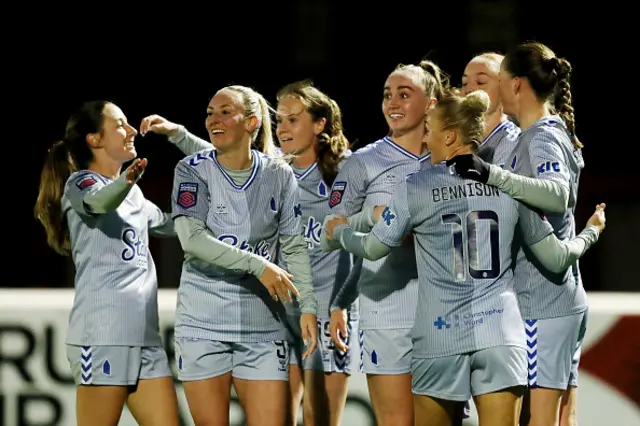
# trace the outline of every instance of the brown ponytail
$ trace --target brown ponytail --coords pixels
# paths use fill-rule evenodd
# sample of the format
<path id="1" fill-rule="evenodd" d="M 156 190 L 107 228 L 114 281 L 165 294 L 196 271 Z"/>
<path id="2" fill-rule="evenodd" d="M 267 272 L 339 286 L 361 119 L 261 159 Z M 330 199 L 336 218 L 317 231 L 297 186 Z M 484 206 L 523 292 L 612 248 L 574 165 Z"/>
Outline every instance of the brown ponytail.
<path id="1" fill-rule="evenodd" d="M 35 216 L 41 223 L 45 229 L 48 244 L 58 253 L 62 255 L 69 255 L 71 248 L 67 222 L 62 211 L 61 202 L 66 181 L 73 172 L 77 170 L 64 141 L 57 141 L 49 150 L 41 174 L 39 191 L 34 211 Z"/>
<path id="2" fill-rule="evenodd" d="M 72 173 L 78 170 L 86 169 L 93 158 L 93 154 L 86 140 L 88 134 L 101 132 L 103 123 L 103 111 L 108 102 L 104 101 L 91 101 L 86 103 L 75 113 L 71 117 L 67 123 L 64 140 L 53 143 L 47 154 L 41 174 L 38 197 L 34 209 L 35 218 L 42 224 L 45 229 L 48 244 L 58 253 L 62 255 L 70 255 L 71 247 L 68 225 L 62 209 L 62 199 L 66 183 Z"/>

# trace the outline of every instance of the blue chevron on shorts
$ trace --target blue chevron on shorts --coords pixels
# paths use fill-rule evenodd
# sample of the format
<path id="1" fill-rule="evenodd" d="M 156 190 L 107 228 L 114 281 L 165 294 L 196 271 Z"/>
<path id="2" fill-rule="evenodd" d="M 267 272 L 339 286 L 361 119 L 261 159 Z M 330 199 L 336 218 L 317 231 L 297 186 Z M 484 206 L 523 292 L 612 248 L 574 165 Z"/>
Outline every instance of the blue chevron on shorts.
<path id="1" fill-rule="evenodd" d="M 81 349 L 81 384 L 92 384 L 92 365 L 93 361 L 92 352 L 92 348 L 89 346 L 82 346 Z"/>
<path id="2" fill-rule="evenodd" d="M 363 373 L 364 363 L 364 330 L 359 330 L 359 336 L 360 354 L 359 371 Z"/>
<path id="3" fill-rule="evenodd" d="M 538 327 L 537 320 L 525 320 L 525 326 L 526 338 L 528 361 L 528 376 L 529 386 L 537 386 L 537 360 L 538 338 Z"/>

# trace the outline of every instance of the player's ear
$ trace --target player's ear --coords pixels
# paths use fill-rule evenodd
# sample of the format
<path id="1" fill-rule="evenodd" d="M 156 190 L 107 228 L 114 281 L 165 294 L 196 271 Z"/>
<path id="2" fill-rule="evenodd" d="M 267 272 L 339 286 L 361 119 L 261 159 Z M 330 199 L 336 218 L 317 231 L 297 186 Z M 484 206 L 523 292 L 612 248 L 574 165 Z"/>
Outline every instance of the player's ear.
<path id="1" fill-rule="evenodd" d="M 251 133 L 257 128 L 259 121 L 257 117 L 255 116 L 251 116 L 246 120 L 245 121 L 245 130 Z"/>
<path id="2" fill-rule="evenodd" d="M 99 148 L 100 146 L 100 137 L 99 133 L 91 133 L 86 136 L 86 140 L 88 144 L 91 148 Z"/>
<path id="3" fill-rule="evenodd" d="M 511 82 L 512 91 L 515 95 L 516 94 L 520 93 L 524 83 L 524 79 L 520 77 L 514 77 Z"/>
<path id="4" fill-rule="evenodd" d="M 435 98 L 429 98 L 425 107 L 425 114 L 428 114 L 430 111 L 434 109 L 437 103 L 437 99 Z"/>
<path id="5" fill-rule="evenodd" d="M 321 134 L 324 130 L 326 123 L 326 118 L 323 117 L 313 123 L 314 127 L 314 134 L 317 136 Z"/>
<path id="6" fill-rule="evenodd" d="M 448 130 L 446 135 L 445 138 L 445 145 L 448 147 L 454 144 L 456 141 L 458 137 L 457 132 L 452 130 Z"/>

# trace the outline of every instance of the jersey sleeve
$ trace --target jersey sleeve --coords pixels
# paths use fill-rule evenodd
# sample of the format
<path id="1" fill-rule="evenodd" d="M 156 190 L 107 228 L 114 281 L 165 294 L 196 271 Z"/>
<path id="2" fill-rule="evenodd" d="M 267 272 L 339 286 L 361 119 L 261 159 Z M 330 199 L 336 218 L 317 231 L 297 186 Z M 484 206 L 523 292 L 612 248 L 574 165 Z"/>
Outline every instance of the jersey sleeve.
<path id="1" fill-rule="evenodd" d="M 528 246 L 530 246 L 542 240 L 549 235 L 553 233 L 553 228 L 549 222 L 539 213 L 535 211 L 523 203 L 518 202 L 518 217 L 519 215 L 518 225 L 522 234 L 523 240 Z"/>
<path id="2" fill-rule="evenodd" d="M 166 236 L 171 237 L 176 235 L 174 224 L 171 214 L 163 212 L 159 207 L 150 201 L 145 199 L 144 202 L 144 209 L 147 215 L 148 219 L 149 233 L 155 236 Z"/>
<path id="3" fill-rule="evenodd" d="M 529 144 L 529 156 L 532 169 L 537 178 L 560 182 L 569 185 L 571 180 L 569 171 L 563 151 L 559 143 L 553 135 L 547 131 L 535 133 Z"/>
<path id="4" fill-rule="evenodd" d="M 188 216 L 199 220 L 206 223 L 209 209 L 210 200 L 210 196 L 207 184 L 200 176 L 198 172 L 187 161 L 183 160 L 175 167 L 172 195 L 172 218 L 174 219 L 179 216 Z"/>
<path id="5" fill-rule="evenodd" d="M 412 226 L 409 205 L 409 201 L 407 195 L 408 191 L 407 182 L 405 181 L 397 186 L 392 201 L 383 211 L 380 219 L 372 229 L 372 233 L 384 244 L 390 247 L 396 247 L 401 245 L 407 235 L 411 230 Z"/>
<path id="6" fill-rule="evenodd" d="M 282 207 L 280 212 L 279 223 L 279 231 L 280 235 L 285 236 L 302 235 L 302 212 L 299 197 L 298 183 L 291 169 L 288 167 L 283 169 L 287 171 L 284 174 L 283 190 L 281 198 L 281 203 Z"/>
<path id="7" fill-rule="evenodd" d="M 89 205 L 85 203 L 84 198 L 90 194 L 94 194 L 106 186 L 104 180 L 96 173 L 89 171 L 84 171 L 73 175 L 69 178 L 65 186 L 65 195 L 69 201 L 73 209 L 78 213 L 84 215 L 92 215 L 94 213 Z"/>
<path id="8" fill-rule="evenodd" d="M 366 167 L 360 156 L 356 155 L 351 155 L 344 163 L 333 183 L 329 199 L 329 206 L 334 214 L 342 215 L 348 217 L 360 212 L 366 197 L 366 192 L 368 185 L 368 176 Z"/>

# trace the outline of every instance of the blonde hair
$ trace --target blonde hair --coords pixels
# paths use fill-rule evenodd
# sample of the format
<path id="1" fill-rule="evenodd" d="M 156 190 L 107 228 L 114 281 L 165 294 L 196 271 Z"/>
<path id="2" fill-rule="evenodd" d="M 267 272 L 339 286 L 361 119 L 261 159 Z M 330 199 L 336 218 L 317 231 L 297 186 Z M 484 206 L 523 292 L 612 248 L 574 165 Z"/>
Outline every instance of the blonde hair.
<path id="1" fill-rule="evenodd" d="M 485 113 L 489 110 L 490 102 L 489 96 L 483 91 L 479 90 L 470 93 L 465 96 L 460 96 L 450 91 L 446 92 L 441 100 L 437 103 L 435 108 L 438 112 L 443 126 L 443 130 L 457 130 L 463 144 L 473 144 L 477 147 L 483 142 Z"/>
<path id="2" fill-rule="evenodd" d="M 272 132 L 271 109 L 267 101 L 262 95 L 251 88 L 239 85 L 232 85 L 225 88 L 241 95 L 246 117 L 255 116 L 258 120 L 258 124 L 252 135 L 252 145 L 259 151 L 269 155 L 275 155 L 276 151 Z"/>
<path id="3" fill-rule="evenodd" d="M 331 186 L 338 173 L 338 166 L 345 156 L 349 146 L 349 141 L 343 133 L 343 128 L 341 111 L 337 103 L 327 95 L 318 89 L 308 79 L 287 85 L 278 91 L 277 96 L 278 103 L 285 97 L 290 96 L 300 101 L 311 116 L 313 121 L 316 122 L 324 118 L 326 122 L 322 133 L 318 137 L 318 141 L 316 146 L 317 164 L 326 184 Z"/>
<path id="4" fill-rule="evenodd" d="M 399 64 L 393 72 L 408 72 L 418 77 L 416 83 L 423 88 L 426 96 L 435 98 L 436 100 L 440 100 L 449 86 L 449 78 L 435 63 L 429 60 L 423 60 L 417 65 L 411 64 L 407 65 L 403 64 Z"/>

